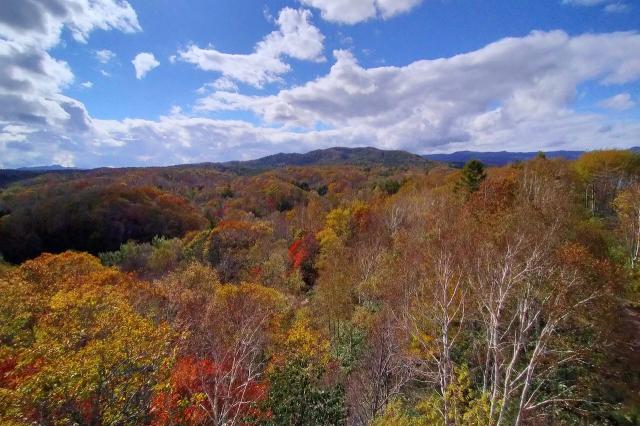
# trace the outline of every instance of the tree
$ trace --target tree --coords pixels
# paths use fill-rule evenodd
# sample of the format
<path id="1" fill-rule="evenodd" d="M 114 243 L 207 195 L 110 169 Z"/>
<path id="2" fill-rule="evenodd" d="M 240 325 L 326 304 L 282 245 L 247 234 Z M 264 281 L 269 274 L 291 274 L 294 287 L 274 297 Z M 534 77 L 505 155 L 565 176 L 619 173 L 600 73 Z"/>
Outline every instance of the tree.
<path id="1" fill-rule="evenodd" d="M 622 232 L 629 259 L 631 270 L 635 271 L 640 254 L 640 185 L 636 184 L 621 192 L 615 199 L 613 205 L 619 220 L 619 227 Z"/>
<path id="2" fill-rule="evenodd" d="M 319 249 L 317 241 L 312 234 L 308 234 L 296 240 L 295 240 L 288 250 L 291 267 L 294 272 L 299 270 L 303 281 L 307 289 L 312 288 L 315 284 L 318 273 L 315 266 L 315 260 L 318 254 Z"/>
<path id="3" fill-rule="evenodd" d="M 178 360 L 172 371 L 167 391 L 156 394 L 153 400 L 152 409 L 154 416 L 153 425 L 195 425 L 212 424 L 216 425 L 237 424 L 249 416 L 260 419 L 266 415 L 254 406 L 265 397 L 266 390 L 266 384 L 258 381 L 250 381 L 246 382 L 239 376 L 233 376 L 239 381 L 230 383 L 230 386 L 223 391 L 219 389 L 221 377 L 231 375 L 232 365 L 220 365 L 208 359 L 197 359 L 186 357 Z M 220 411 L 225 411 L 223 417 L 219 417 Z"/>
<path id="4" fill-rule="evenodd" d="M 173 370 L 171 379 L 165 389 L 155 395 L 156 424 L 175 424 L 183 421 L 189 424 L 209 423 L 216 425 L 237 424 L 248 414 L 264 396 L 264 370 L 266 366 L 267 350 L 272 340 L 272 335 L 280 329 L 280 322 L 286 306 L 284 298 L 278 291 L 255 284 L 226 285 L 211 283 L 214 287 L 207 298 L 188 297 L 183 300 L 189 304 L 179 310 L 185 319 L 176 324 L 187 337 L 182 343 L 178 356 L 179 360 Z M 187 308 L 193 300 L 199 301 L 200 310 L 188 317 Z M 207 272 L 198 267 L 187 275 L 198 276 L 208 276 Z M 187 286 L 197 293 L 197 288 L 206 282 L 196 279 L 197 286 Z"/>
<path id="5" fill-rule="evenodd" d="M 481 183 L 486 178 L 486 174 L 484 166 L 479 160 L 469 160 L 464 166 L 462 170 L 460 179 L 458 183 L 458 187 L 468 194 L 475 192 L 479 189 Z"/>
<path id="6" fill-rule="evenodd" d="M 172 333 L 166 324 L 156 324 L 136 312 L 126 296 L 139 284 L 128 277 L 111 269 L 102 267 L 96 258 L 81 254 L 66 253 L 59 255 L 46 255 L 22 265 L 6 282 L 13 291 L 2 294 L 10 297 L 14 318 L 0 317 L 2 336 L 0 351 L 8 354 L 13 363 L 5 374 L 6 381 L 1 379 L 0 392 L 9 399 L 10 409 L 6 411 L 21 419 L 40 424 L 127 424 L 148 422 L 153 388 L 163 380 L 171 359 Z"/>
<path id="7" fill-rule="evenodd" d="M 45 252 L 59 253 L 68 250 L 79 250 L 97 254 L 101 252 L 117 250 L 124 243 L 130 240 L 142 242 L 151 241 L 155 236 L 182 237 L 187 231 L 204 228 L 206 221 L 198 209 L 182 197 L 167 193 L 155 188 L 113 184 L 108 185 L 79 181 L 36 185 L 18 197 L 12 197 L 7 204 L 10 213 L 0 217 L 0 252 L 9 262 L 21 262 Z"/>
<path id="8" fill-rule="evenodd" d="M 270 413 L 269 417 L 260 423 L 267 425 L 298 425 L 302 426 L 323 425 L 337 425 L 346 424 L 346 412 L 344 404 L 344 393 L 341 387 L 324 387 L 319 384 L 323 371 L 306 360 L 298 358 L 287 362 L 283 365 L 275 367 L 273 371 L 269 376 L 269 392 L 266 400 L 261 406 Z"/>
<path id="9" fill-rule="evenodd" d="M 388 313 L 379 315 L 370 331 L 365 347 L 361 350 L 362 354 L 355 362 L 357 366 L 349 376 L 347 387 L 347 398 L 350 408 L 349 412 L 351 424 L 369 424 L 375 418 L 381 414 L 392 400 L 400 395 L 403 389 L 414 377 L 412 370 L 413 363 L 404 352 L 405 344 L 392 317 Z"/>
<path id="10" fill-rule="evenodd" d="M 572 165 L 584 185 L 584 197 L 585 207 L 589 209 L 593 215 L 608 215 L 612 213 L 612 203 L 619 192 L 635 182 L 640 171 L 640 155 L 631 151 L 623 150 L 604 150 L 585 153 Z"/>

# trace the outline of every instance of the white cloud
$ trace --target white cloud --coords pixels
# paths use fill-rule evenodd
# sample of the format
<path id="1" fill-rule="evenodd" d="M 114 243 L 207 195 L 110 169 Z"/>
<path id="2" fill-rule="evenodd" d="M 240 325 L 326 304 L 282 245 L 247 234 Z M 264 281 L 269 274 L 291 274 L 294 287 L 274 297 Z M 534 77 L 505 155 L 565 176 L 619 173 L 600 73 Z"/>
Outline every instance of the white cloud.
<path id="1" fill-rule="evenodd" d="M 322 125 L 337 129 L 353 129 L 372 135 L 371 143 L 416 151 L 427 151 L 462 142 L 470 145 L 487 143 L 505 132 L 516 132 L 520 138 L 509 142 L 524 147 L 535 138 L 537 145 L 545 141 L 536 136 L 579 124 L 581 130 L 546 141 L 566 146 L 586 146 L 604 140 L 598 131 L 605 117 L 584 122 L 583 117 L 570 109 L 578 86 L 584 83 L 615 85 L 635 81 L 640 78 L 640 62 L 635 52 L 640 51 L 640 35 L 633 33 L 616 33 L 570 37 L 565 32 L 555 31 L 550 33 L 535 32 L 526 37 L 504 39 L 476 51 L 448 58 L 418 61 L 403 67 L 362 68 L 349 51 L 335 51 L 336 61 L 328 75 L 298 87 L 280 91 L 277 95 L 262 97 L 220 92 L 212 93 L 200 99 L 196 105 L 197 110 L 246 110 L 254 112 L 267 123 L 312 129 Z M 520 129 L 533 127 L 537 124 L 541 128 L 548 126 L 551 130 L 530 135 L 520 134 Z M 593 132 L 589 138 L 587 128 Z"/>
<path id="2" fill-rule="evenodd" d="M 631 10 L 631 6 L 627 4 L 619 2 L 617 3 L 613 3 L 609 4 L 604 8 L 605 12 L 610 13 L 622 13 L 627 12 Z"/>
<path id="3" fill-rule="evenodd" d="M 631 99 L 631 95 L 628 93 L 621 93 L 616 95 L 602 101 L 599 104 L 601 107 L 614 110 L 621 111 L 627 110 L 632 108 L 637 104 Z"/>
<path id="4" fill-rule="evenodd" d="M 135 69 L 136 77 L 138 79 L 142 79 L 149 72 L 160 65 L 160 62 L 156 60 L 155 56 L 151 53 L 143 52 L 136 55 L 132 62 Z"/>
<path id="5" fill-rule="evenodd" d="M 0 121 L 43 123 L 53 124 L 68 117 L 58 95 L 62 90 L 73 82 L 74 76 L 69 67 L 65 62 L 54 59 L 46 52 L 38 50 L 9 41 L 0 40 Z"/>
<path id="6" fill-rule="evenodd" d="M 268 35 L 255 46 L 253 53 L 249 54 L 234 54 L 221 52 L 213 48 L 202 48 L 192 45 L 178 53 L 179 59 L 197 65 L 201 70 L 219 72 L 228 81 L 233 80 L 260 87 L 267 83 L 278 81 L 280 75 L 290 71 L 290 67 L 282 58 L 287 57 L 309 61 L 323 61 L 322 53 L 324 37 L 320 31 L 310 23 L 311 15 L 309 11 L 284 8 L 280 13 L 276 22 L 279 28 Z"/>
<path id="7" fill-rule="evenodd" d="M 157 165 L 253 158 L 281 151 L 302 151 L 338 145 L 405 149 L 420 153 L 466 149 L 493 150 L 498 149 L 525 150 L 574 148 L 623 147 L 633 145 L 640 137 L 640 122 L 631 120 L 623 121 L 605 112 L 585 114 L 572 109 L 578 86 L 586 84 L 602 84 L 611 87 L 640 81 L 640 33 L 589 34 L 575 37 L 557 31 L 547 33 L 537 32 L 525 37 L 504 39 L 472 52 L 445 58 L 417 61 L 401 67 L 364 68 L 348 51 L 335 51 L 335 61 L 329 73 L 308 83 L 267 96 L 249 96 L 225 90 L 236 90 L 223 80 L 209 85 L 193 111 L 172 108 L 167 115 L 156 120 L 102 120 L 90 117 L 82 103 L 60 94 L 65 86 L 73 83 L 73 75 L 65 63 L 10 41 L 0 43 L 0 167 L 61 162 L 82 167 L 130 165 Z M 246 110 L 254 113 L 265 122 L 255 125 L 247 121 L 214 119 L 193 116 L 201 111 Z"/>
<path id="8" fill-rule="evenodd" d="M 381 16 L 386 19 L 409 11 L 420 4 L 423 0 L 376 0 L 377 7 Z"/>
<path id="9" fill-rule="evenodd" d="M 89 81 L 87 81 L 80 84 L 83 88 L 89 89 L 93 87 L 93 82 Z"/>
<path id="10" fill-rule="evenodd" d="M 304 4 L 319 9 L 324 20 L 346 24 L 353 24 L 366 21 L 373 18 L 379 17 L 387 19 L 402 13 L 405 13 L 422 3 L 422 0 L 299 0 Z"/>
<path id="11" fill-rule="evenodd" d="M 59 44 L 62 31 L 66 29 L 77 42 L 85 43 L 92 31 L 116 29 L 126 32 L 140 31 L 140 27 L 135 12 L 125 0 L 3 0 L 0 10 L 0 125 L 6 125 L 0 132 L 0 158 L 5 157 L 5 163 L 16 159 L 27 162 L 33 156 L 49 156 L 49 162 L 54 155 L 55 141 L 60 140 L 67 144 L 76 144 L 80 141 L 72 142 L 69 135 L 88 131 L 93 124 L 83 104 L 60 93 L 75 81 L 74 75 L 66 62 L 54 58 L 48 53 L 49 49 Z M 40 138 L 42 143 L 33 143 Z M 23 129 L 19 133 L 14 129 Z"/>
<path id="12" fill-rule="evenodd" d="M 114 59 L 115 59 L 116 55 L 115 53 L 110 50 L 106 49 L 101 49 L 103 50 L 99 50 L 95 51 L 95 55 L 97 60 L 101 63 L 104 64 L 108 63 Z"/>
<path id="13" fill-rule="evenodd" d="M 233 91 L 238 90 L 238 87 L 230 78 L 226 77 L 222 77 L 213 82 L 211 85 L 214 89 L 224 91 Z"/>
<path id="14" fill-rule="evenodd" d="M 62 29 L 66 27 L 77 42 L 85 43 L 91 32 L 97 29 L 106 30 L 115 29 L 125 32 L 135 32 L 141 30 L 136 13 L 128 2 L 120 0 L 3 0 L 0 10 L 0 36 L 24 45 L 45 49 L 52 47 L 59 42 Z"/>

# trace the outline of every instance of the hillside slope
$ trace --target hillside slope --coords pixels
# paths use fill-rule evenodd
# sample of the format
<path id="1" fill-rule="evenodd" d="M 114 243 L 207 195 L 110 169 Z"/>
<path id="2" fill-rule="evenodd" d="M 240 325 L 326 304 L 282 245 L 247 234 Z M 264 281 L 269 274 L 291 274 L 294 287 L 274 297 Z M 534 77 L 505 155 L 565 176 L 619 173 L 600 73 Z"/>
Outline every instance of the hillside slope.
<path id="1" fill-rule="evenodd" d="M 361 148 L 332 147 L 327 149 L 317 150 L 302 154 L 294 153 L 280 153 L 249 161 L 236 161 L 221 163 L 229 167 L 237 167 L 251 169 L 266 169 L 290 166 L 346 165 L 372 166 L 379 165 L 390 167 L 430 167 L 433 162 L 418 155 L 404 151 L 394 150 L 383 150 L 371 147 Z"/>

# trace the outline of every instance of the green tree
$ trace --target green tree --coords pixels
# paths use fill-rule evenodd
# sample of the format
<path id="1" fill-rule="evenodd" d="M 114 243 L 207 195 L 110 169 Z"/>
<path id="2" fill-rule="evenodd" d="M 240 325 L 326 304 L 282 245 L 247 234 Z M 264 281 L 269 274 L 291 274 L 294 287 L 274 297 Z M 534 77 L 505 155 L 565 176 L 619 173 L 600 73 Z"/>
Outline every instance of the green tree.
<path id="1" fill-rule="evenodd" d="M 462 170 L 460 179 L 458 183 L 457 188 L 464 190 L 468 194 L 475 192 L 479 189 L 481 183 L 486 177 L 486 173 L 484 165 L 479 160 L 470 160 L 465 165 Z"/>
<path id="2" fill-rule="evenodd" d="M 344 393 L 341 387 L 324 387 L 319 384 L 322 374 L 322 369 L 302 359 L 298 359 L 276 367 L 269 377 L 270 387 L 269 394 L 264 404 L 264 408 L 270 412 L 272 416 L 262 423 L 268 425 L 341 425 L 346 423 L 346 413 L 344 401 Z"/>
<path id="3" fill-rule="evenodd" d="M 386 179 L 379 184 L 379 186 L 383 191 L 389 195 L 392 195 L 398 192 L 402 185 L 402 183 L 396 180 L 392 179 Z"/>

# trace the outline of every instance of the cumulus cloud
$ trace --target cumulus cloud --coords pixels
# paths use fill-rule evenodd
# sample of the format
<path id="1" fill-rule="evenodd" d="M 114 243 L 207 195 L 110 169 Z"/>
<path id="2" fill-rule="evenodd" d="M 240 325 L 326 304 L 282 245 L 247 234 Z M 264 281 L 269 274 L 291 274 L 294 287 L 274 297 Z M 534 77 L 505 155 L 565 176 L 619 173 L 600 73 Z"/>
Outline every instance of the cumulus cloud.
<path id="1" fill-rule="evenodd" d="M 539 124 L 540 128 L 562 129 L 580 124 L 580 132 L 552 138 L 548 142 L 574 146 L 588 146 L 603 136 L 598 133 L 599 125 L 592 125 L 570 109 L 578 86 L 584 83 L 615 85 L 637 81 L 640 77 L 640 63 L 635 52 L 640 51 L 640 36 L 636 33 L 616 33 L 571 37 L 562 31 L 535 32 L 526 37 L 503 39 L 476 51 L 448 58 L 418 61 L 403 67 L 362 68 L 350 51 L 335 51 L 336 61 L 327 75 L 301 86 L 281 91 L 273 96 L 247 96 L 237 93 L 214 92 L 200 99 L 195 108 L 199 110 L 251 110 L 269 124 L 281 124 L 289 128 L 301 127 L 313 130 L 320 125 L 338 129 L 354 129 L 374 135 L 371 140 L 388 146 L 422 152 L 458 143 L 483 143 L 497 139 L 495 135 Z M 535 136 L 518 133 L 521 138 L 510 142 L 523 146 Z M 536 144 L 543 140 L 536 137 Z"/>
<path id="2" fill-rule="evenodd" d="M 627 110 L 633 108 L 636 104 L 632 99 L 630 93 L 621 93 L 616 95 L 602 101 L 599 104 L 601 107 L 614 110 L 621 111 Z"/>
<path id="3" fill-rule="evenodd" d="M 305 5 L 319 9 L 324 20 L 346 24 L 354 24 L 378 17 L 385 19 L 407 12 L 423 2 L 421 0 L 299 0 Z"/>
<path id="4" fill-rule="evenodd" d="M 80 84 L 83 88 L 89 89 L 93 87 L 93 82 L 89 81 L 87 81 Z"/>
<path id="5" fill-rule="evenodd" d="M 66 158 L 70 165 L 85 167 L 101 165 L 114 166 L 129 165 L 148 166 L 255 158 L 277 152 L 299 152 L 334 146 L 377 146 L 383 148 L 410 148 L 416 138 L 422 142 L 421 149 L 436 147 L 440 150 L 475 149 L 484 150 L 507 149 L 544 149 L 627 146 L 640 136 L 640 123 L 610 122 L 597 115 L 561 114 L 554 119 L 535 119 L 523 121 L 517 126 L 495 126 L 495 116 L 477 116 L 474 124 L 476 128 L 472 141 L 452 141 L 445 145 L 428 145 L 428 135 L 411 133 L 421 128 L 421 123 L 414 123 L 415 128 L 401 127 L 388 132 L 370 127 L 347 126 L 329 130 L 301 132 L 291 129 L 256 126 L 240 120 L 218 120 L 207 118 L 186 116 L 174 110 L 170 115 L 154 120 L 128 119 L 119 121 L 93 119 L 91 128 L 81 140 L 53 132 L 23 133 L 24 139 L 2 149 L 8 155 L 0 156 L 0 166 L 32 164 L 50 164 L 56 158 Z M 389 134 L 403 129 L 408 132 L 400 143 L 396 140 L 388 140 Z"/>
<path id="6" fill-rule="evenodd" d="M 110 50 L 106 49 L 101 49 L 103 50 L 99 50 L 95 51 L 95 56 L 98 61 L 103 64 L 106 64 L 115 59 L 116 55 L 115 53 Z"/>
<path id="7" fill-rule="evenodd" d="M 207 48 L 202 48 L 192 45 L 178 53 L 178 58 L 183 61 L 195 64 L 202 70 L 222 73 L 223 78 L 220 84 L 227 84 L 233 80 L 261 88 L 264 84 L 278 81 L 281 75 L 290 71 L 290 65 L 284 62 L 284 57 L 288 57 L 308 61 L 322 61 L 324 35 L 310 22 L 311 14 L 308 10 L 297 10 L 290 8 L 284 8 L 280 13 L 276 21 L 279 29 L 269 34 L 255 46 L 253 53 L 247 54 L 234 54 L 221 52 L 211 47 Z"/>
<path id="8" fill-rule="evenodd" d="M 156 60 L 155 56 L 151 53 L 143 52 L 136 55 L 132 62 L 135 69 L 136 77 L 138 79 L 142 79 L 147 73 L 156 68 L 160 65 L 160 62 Z"/>
<path id="9" fill-rule="evenodd" d="M 79 142 L 71 142 L 73 135 L 87 131 L 92 127 L 91 119 L 83 104 L 60 93 L 75 81 L 74 75 L 66 62 L 53 58 L 47 50 L 60 43 L 61 32 L 66 29 L 77 42 L 85 43 L 91 32 L 98 29 L 106 30 L 115 29 L 126 32 L 140 31 L 140 27 L 135 12 L 127 2 L 120 0 L 4 0 L 0 9 L 0 158 L 4 158 L 4 163 L 18 160 L 29 165 L 29 159 L 38 156 L 48 156 L 48 162 L 57 155 L 55 150 L 61 148 L 54 141 L 67 145 Z M 43 140 L 41 144 L 33 141 Z"/>
<path id="10" fill-rule="evenodd" d="M 0 10 L 0 36 L 24 45 L 46 49 L 57 44 L 63 28 L 67 28 L 76 41 L 85 43 L 90 33 L 96 29 L 106 30 L 115 29 L 125 32 L 133 32 L 141 30 L 135 11 L 128 2 L 119 0 L 3 0 Z"/>
<path id="11" fill-rule="evenodd" d="M 226 77 L 222 77 L 211 83 L 211 87 L 218 90 L 225 91 L 233 91 L 238 90 L 238 87 L 235 82 L 233 82 L 230 78 Z"/>
<path id="12" fill-rule="evenodd" d="M 0 121 L 37 124 L 42 123 L 54 124 L 68 118 L 58 95 L 61 90 L 73 82 L 74 76 L 69 67 L 65 62 L 54 59 L 46 52 L 18 44 L 14 42 L 0 40 L 0 95 Z"/>

